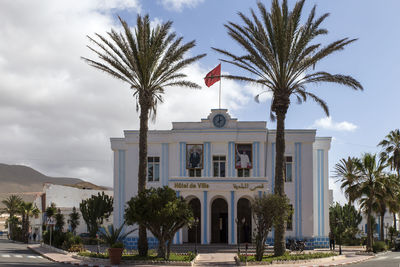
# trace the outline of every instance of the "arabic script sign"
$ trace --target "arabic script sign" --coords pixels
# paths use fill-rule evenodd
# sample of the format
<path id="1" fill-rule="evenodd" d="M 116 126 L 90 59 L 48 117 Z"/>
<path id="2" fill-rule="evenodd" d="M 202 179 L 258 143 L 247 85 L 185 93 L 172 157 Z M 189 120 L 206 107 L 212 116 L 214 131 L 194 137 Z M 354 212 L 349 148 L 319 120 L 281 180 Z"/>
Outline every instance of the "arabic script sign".
<path id="1" fill-rule="evenodd" d="M 175 189 L 201 190 L 207 189 L 210 190 L 218 190 L 227 191 L 236 190 L 234 191 L 243 190 L 256 191 L 257 189 L 262 191 L 267 186 L 264 186 L 264 183 L 232 183 L 234 184 L 228 183 L 215 183 L 193 182 L 174 182 L 170 184 L 170 186 Z"/>

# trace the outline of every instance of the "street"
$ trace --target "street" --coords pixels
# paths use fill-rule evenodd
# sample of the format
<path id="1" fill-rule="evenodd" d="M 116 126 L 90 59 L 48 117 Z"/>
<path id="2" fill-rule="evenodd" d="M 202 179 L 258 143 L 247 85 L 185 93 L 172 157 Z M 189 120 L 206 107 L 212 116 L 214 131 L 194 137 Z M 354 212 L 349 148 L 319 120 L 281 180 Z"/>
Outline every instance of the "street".
<path id="1" fill-rule="evenodd" d="M 28 266 L 26 267 L 33 266 L 31 267 L 37 266 L 41 266 L 62 267 L 71 266 L 73 265 L 60 264 L 52 262 L 40 256 L 32 251 L 28 249 L 26 244 L 16 243 L 10 241 L 5 238 L 7 237 L 0 237 L 0 267 L 17 266 Z"/>
<path id="2" fill-rule="evenodd" d="M 350 265 L 348 266 L 355 267 L 374 267 L 378 266 L 383 267 L 399 267 L 400 265 L 400 252 L 388 252 L 388 253 L 381 255 L 378 256 L 370 260 L 357 264 Z"/>

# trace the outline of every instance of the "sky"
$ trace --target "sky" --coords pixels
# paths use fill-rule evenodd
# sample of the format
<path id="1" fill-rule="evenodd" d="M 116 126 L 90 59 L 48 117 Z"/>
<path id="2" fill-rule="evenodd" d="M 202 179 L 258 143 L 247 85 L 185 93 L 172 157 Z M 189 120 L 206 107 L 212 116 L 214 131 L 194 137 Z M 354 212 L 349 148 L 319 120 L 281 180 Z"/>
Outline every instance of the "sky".
<path id="1" fill-rule="evenodd" d="M 191 55 L 207 53 L 207 56 L 185 70 L 190 80 L 202 85 L 202 89 L 168 88 L 165 97 L 165 103 L 159 105 L 156 120 L 149 125 L 150 129 L 171 129 L 171 121 L 199 121 L 207 116 L 212 108 L 218 108 L 218 84 L 207 89 L 202 78 L 219 63 L 222 56 L 213 51 L 211 47 L 226 49 L 237 54 L 243 54 L 242 50 L 227 34 L 224 24 L 229 21 L 240 23 L 237 11 L 249 15 L 249 8 L 256 8 L 256 0 L 227 0 L 47 0 L 25 1 L 19 0 L 1 0 L 0 7 L 0 163 L 27 165 L 49 176 L 76 177 L 101 185 L 112 186 L 112 156 L 109 137 L 123 137 L 123 130 L 139 128 L 139 121 L 132 92 L 127 85 L 88 66 L 80 57 L 96 58 L 86 46 L 89 42 L 86 35 L 104 34 L 112 28 L 121 30 L 117 16 L 121 16 L 133 28 L 138 14 L 149 14 L 153 25 L 172 20 L 174 31 L 186 41 L 196 40 L 196 47 L 190 51 Z M 316 40 L 324 44 L 346 37 L 359 39 L 342 51 L 332 55 L 316 66 L 316 70 L 321 70 L 349 75 L 359 80 L 365 89 L 362 93 L 336 84 L 321 84 L 308 88 L 329 103 L 330 117 L 326 117 L 321 108 L 312 101 L 299 105 L 292 101 L 286 120 L 286 129 L 317 129 L 317 136 L 329 136 L 333 138 L 329 158 L 330 170 L 341 158 L 379 152 L 377 145 L 390 131 L 399 128 L 400 120 L 398 109 L 400 91 L 397 87 L 400 67 L 400 45 L 398 12 L 400 4 L 399 0 L 385 0 L 384 5 L 372 0 L 342 0 L 328 1 L 307 0 L 303 12 L 303 18 L 307 16 L 313 5 L 317 4 L 317 14 L 331 13 L 322 26 L 329 30 L 328 36 Z M 267 121 L 268 129 L 275 129 L 276 124 L 269 119 L 270 100 L 266 94 L 259 105 L 253 101 L 254 96 L 264 90 L 245 83 L 222 80 L 222 108 L 229 108 L 229 113 L 240 120 Z M 334 201 L 345 202 L 343 195 L 333 176 L 330 180 L 330 188 L 334 190 Z M 239 68 L 222 63 L 223 74 L 244 74 Z M 271 0 L 261 0 L 269 8 Z M 296 2 L 289 0 L 291 7 Z"/>

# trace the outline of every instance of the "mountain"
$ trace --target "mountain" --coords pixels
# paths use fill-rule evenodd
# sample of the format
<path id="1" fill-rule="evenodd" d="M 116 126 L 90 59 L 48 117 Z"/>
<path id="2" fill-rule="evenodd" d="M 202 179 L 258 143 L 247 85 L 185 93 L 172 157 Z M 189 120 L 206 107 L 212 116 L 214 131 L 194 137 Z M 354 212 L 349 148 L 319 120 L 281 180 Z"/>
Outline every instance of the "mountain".
<path id="1" fill-rule="evenodd" d="M 0 195 L 15 193 L 42 192 L 44 183 L 50 183 L 54 184 L 71 186 L 79 188 L 101 190 L 110 190 L 110 188 L 96 185 L 77 178 L 55 177 L 47 176 L 29 167 L 21 165 L 9 165 L 0 163 Z"/>

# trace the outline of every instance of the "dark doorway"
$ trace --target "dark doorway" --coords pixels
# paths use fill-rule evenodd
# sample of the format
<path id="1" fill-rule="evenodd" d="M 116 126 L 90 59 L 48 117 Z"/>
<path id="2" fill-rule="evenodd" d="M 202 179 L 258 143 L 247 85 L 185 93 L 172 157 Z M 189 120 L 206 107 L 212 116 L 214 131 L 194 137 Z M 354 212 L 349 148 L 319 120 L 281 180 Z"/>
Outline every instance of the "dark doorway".
<path id="1" fill-rule="evenodd" d="M 201 204 L 199 199 L 197 198 L 193 198 L 193 199 L 189 201 L 189 205 L 191 208 L 193 212 L 193 217 L 198 219 L 197 228 L 197 243 L 201 243 Z M 196 241 L 196 227 L 194 224 L 192 227 L 188 229 L 188 242 L 191 243 L 195 243 Z"/>
<path id="2" fill-rule="evenodd" d="M 240 236 L 240 243 L 251 243 L 252 237 L 251 232 L 252 234 L 252 221 L 251 208 L 251 204 L 249 200 L 245 198 L 240 198 L 237 204 L 237 214 L 239 221 L 239 225 L 237 225 L 238 229 L 238 235 L 237 239 L 238 241 Z"/>
<path id="3" fill-rule="evenodd" d="M 211 209 L 212 212 L 211 217 L 211 242 L 216 243 L 227 243 L 228 241 L 228 206 L 227 202 L 223 199 L 222 198 L 218 198 L 213 201 Z"/>

